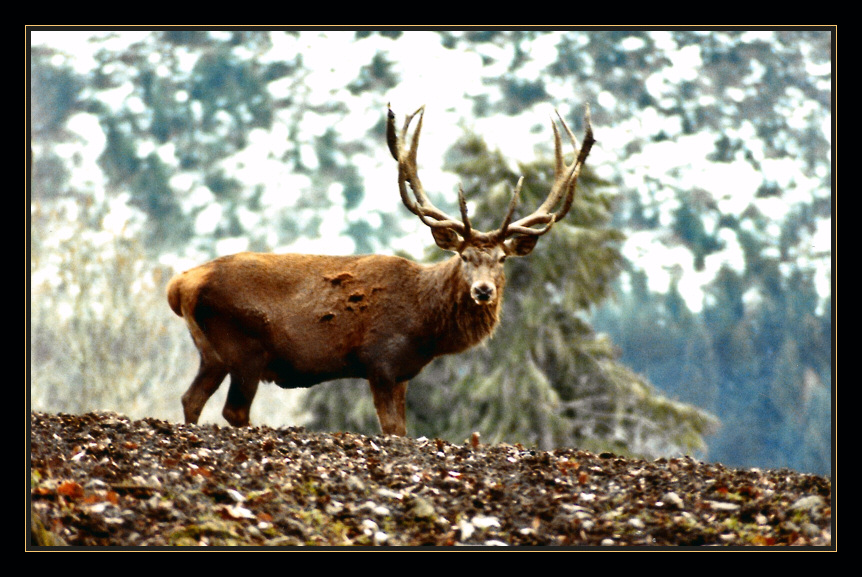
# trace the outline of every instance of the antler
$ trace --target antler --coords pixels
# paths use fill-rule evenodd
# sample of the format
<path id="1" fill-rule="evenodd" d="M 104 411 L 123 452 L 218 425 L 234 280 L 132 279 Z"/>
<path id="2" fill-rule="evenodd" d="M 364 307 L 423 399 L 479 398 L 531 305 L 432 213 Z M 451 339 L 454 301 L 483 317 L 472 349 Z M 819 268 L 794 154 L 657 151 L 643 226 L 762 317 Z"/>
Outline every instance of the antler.
<path id="1" fill-rule="evenodd" d="M 552 120 L 555 142 L 555 179 L 548 196 L 535 212 L 513 223 L 512 219 L 518 200 L 523 182 L 522 176 L 517 183 L 501 227 L 488 235 L 502 239 L 516 235 L 541 236 L 550 230 L 554 223 L 564 218 L 572 206 L 578 178 L 595 140 L 592 132 L 589 106 L 585 113 L 585 131 L 584 142 L 579 150 L 576 138 L 558 111 L 555 111 L 570 140 L 576 155 L 572 165 L 567 166 L 563 158 L 561 136 L 556 123 Z M 459 205 L 461 216 L 460 222 L 433 205 L 425 193 L 418 175 L 417 162 L 417 152 L 424 114 L 424 105 L 407 116 L 400 134 L 396 130 L 394 112 L 389 108 L 387 122 L 387 142 L 393 158 L 398 162 L 399 172 L 398 182 L 402 201 L 409 210 L 418 216 L 423 223 L 432 228 L 448 228 L 458 232 L 464 239 L 469 238 L 472 233 L 463 190 L 459 186 Z M 409 127 L 416 114 L 419 118 L 408 149 L 404 149 Z M 557 211 L 551 211 L 562 201 L 562 205 Z M 408 192 L 408 182 L 414 198 Z"/>
<path id="2" fill-rule="evenodd" d="M 534 213 L 510 224 L 520 191 L 523 177 L 519 181 L 515 189 L 508 210 L 501 227 L 495 234 L 502 238 L 514 235 L 529 235 L 540 236 L 549 231 L 553 224 L 565 217 L 572 205 L 579 175 L 595 140 L 592 132 L 589 105 L 585 113 L 585 134 L 583 144 L 579 151 L 576 138 L 560 114 L 554 110 L 567 133 L 574 149 L 577 153 L 572 165 L 567 167 L 563 158 L 561 138 L 556 122 L 552 119 L 555 141 L 555 179 L 547 198 Z M 555 212 L 549 212 L 563 199 L 563 205 Z M 544 225 L 539 228 L 532 228 L 537 225 Z"/>
<path id="3" fill-rule="evenodd" d="M 423 223 L 432 228 L 451 228 L 467 239 L 471 233 L 471 225 L 467 215 L 467 208 L 463 191 L 459 186 L 459 204 L 461 215 L 461 222 L 457 221 L 432 204 L 425 193 L 418 175 L 417 162 L 417 151 L 424 113 L 424 105 L 411 114 L 407 116 L 400 135 L 396 132 L 395 115 L 391 109 L 388 110 L 387 129 L 387 142 L 393 158 L 398 162 L 399 174 L 398 179 L 399 189 L 403 203 L 412 212 L 418 216 Z M 409 126 L 412 120 L 418 113 L 419 119 L 412 138 L 409 150 L 405 150 L 405 143 Z M 411 199 L 407 189 L 408 183 L 416 200 Z"/>

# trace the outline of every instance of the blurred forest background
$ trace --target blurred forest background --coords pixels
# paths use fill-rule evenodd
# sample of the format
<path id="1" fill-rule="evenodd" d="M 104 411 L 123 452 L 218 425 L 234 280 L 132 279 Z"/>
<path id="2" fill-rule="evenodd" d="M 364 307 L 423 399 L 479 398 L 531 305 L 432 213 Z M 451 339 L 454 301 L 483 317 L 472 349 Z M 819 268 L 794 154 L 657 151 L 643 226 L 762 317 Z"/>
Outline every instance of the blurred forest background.
<path id="1" fill-rule="evenodd" d="M 461 442 L 475 430 L 488 442 L 502 441 L 540 447 L 573 446 L 652 458 L 684 453 L 738 467 L 783 467 L 829 475 L 833 451 L 832 239 L 833 31 L 826 29 L 755 31 L 620 30 L 554 31 L 241 30 L 71 31 L 31 29 L 28 48 L 31 173 L 29 203 L 29 401 L 31 409 L 55 412 L 112 411 L 181 421 L 180 398 L 197 370 L 197 355 L 182 321 L 171 313 L 163 294 L 170 275 L 220 255 L 244 250 L 322 253 L 398 253 L 421 261 L 443 258 L 426 227 L 402 207 L 383 133 L 387 102 L 401 118 L 425 103 L 426 117 L 419 157 L 423 181 L 437 205 L 456 212 L 457 185 L 463 183 L 477 228 L 496 228 L 517 176 L 526 176 L 521 212 L 531 211 L 545 194 L 552 171 L 551 115 L 555 106 L 579 135 L 585 105 L 590 104 L 596 140 L 573 212 L 545 236 L 531 256 L 508 264 L 509 285 L 501 327 L 486 346 L 432 363 L 409 387 L 409 433 Z M 263 384 L 251 413 L 253 423 L 378 433 L 367 384 L 341 381 L 294 392 Z M 203 420 L 218 423 L 226 386 L 208 404 Z"/>

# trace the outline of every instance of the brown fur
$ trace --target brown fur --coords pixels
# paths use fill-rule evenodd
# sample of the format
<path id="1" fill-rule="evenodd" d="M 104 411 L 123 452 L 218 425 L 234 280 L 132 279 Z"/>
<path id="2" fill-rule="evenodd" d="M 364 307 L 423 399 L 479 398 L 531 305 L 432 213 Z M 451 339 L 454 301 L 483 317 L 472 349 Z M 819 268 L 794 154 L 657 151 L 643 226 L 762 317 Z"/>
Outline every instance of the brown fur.
<path id="1" fill-rule="evenodd" d="M 384 432 L 406 434 L 401 397 L 408 381 L 436 356 L 460 352 L 477 344 L 492 334 L 498 322 L 504 279 L 499 273 L 496 300 L 483 305 L 472 300 L 466 272 L 472 270 L 457 256 L 428 267 L 402 258 L 378 255 L 343 257 L 242 253 L 215 260 L 174 277 L 167 288 L 168 303 L 177 315 L 184 317 L 201 356 L 200 372 L 183 398 L 186 422 L 197 422 L 204 404 L 227 374 L 231 375 L 230 393 L 222 415 L 233 425 L 245 425 L 258 382 L 265 379 L 287 388 L 304 387 L 339 378 L 367 378 L 372 385 Z"/>

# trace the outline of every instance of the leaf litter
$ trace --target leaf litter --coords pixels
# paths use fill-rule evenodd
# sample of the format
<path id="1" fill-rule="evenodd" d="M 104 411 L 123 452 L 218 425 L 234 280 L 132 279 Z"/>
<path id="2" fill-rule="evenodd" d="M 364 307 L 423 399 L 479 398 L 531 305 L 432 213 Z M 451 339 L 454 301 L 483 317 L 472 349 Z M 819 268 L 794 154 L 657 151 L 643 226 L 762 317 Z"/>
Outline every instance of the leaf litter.
<path id="1" fill-rule="evenodd" d="M 779 546 L 832 547 L 832 484 L 830 478 L 787 470 L 734 469 L 685 457 L 644 460 L 566 448 L 543 451 L 507 444 L 481 444 L 476 435 L 461 445 L 435 439 L 310 432 L 300 427 L 246 427 L 177 424 L 157 419 L 133 420 L 115 413 L 49 414 L 33 412 L 30 419 L 30 503 L 31 545 L 91 547 L 250 546 L 562 547 L 617 546 L 648 548 L 659 546 Z"/>

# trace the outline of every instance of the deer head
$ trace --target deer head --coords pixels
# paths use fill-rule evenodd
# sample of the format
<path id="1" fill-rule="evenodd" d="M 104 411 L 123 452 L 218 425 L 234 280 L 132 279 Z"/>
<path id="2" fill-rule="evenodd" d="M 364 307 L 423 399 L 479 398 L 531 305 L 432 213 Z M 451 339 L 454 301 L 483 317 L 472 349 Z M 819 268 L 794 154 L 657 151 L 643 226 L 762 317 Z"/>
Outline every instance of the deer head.
<path id="1" fill-rule="evenodd" d="M 406 117 L 400 135 L 396 129 L 394 112 L 389 108 L 387 123 L 387 143 L 392 156 L 398 163 L 398 184 L 402 201 L 406 207 L 431 229 L 436 244 L 442 249 L 458 253 L 463 263 L 461 269 L 464 281 L 470 288 L 470 295 L 475 303 L 481 305 L 493 305 L 498 303 L 505 282 L 503 264 L 508 256 L 527 256 L 536 245 L 538 238 L 546 233 L 569 212 L 573 202 L 578 178 L 594 141 L 588 107 L 585 116 L 585 133 L 584 142 L 579 151 L 575 136 L 558 112 L 557 116 L 568 136 L 576 155 L 570 166 L 563 159 L 561 136 L 556 123 L 552 121 L 555 139 L 555 179 L 546 200 L 530 215 L 512 222 L 523 182 L 522 176 L 515 187 L 507 211 L 499 228 L 488 233 L 473 229 L 467 213 L 467 207 L 463 189 L 459 187 L 460 221 L 453 218 L 433 205 L 426 194 L 418 175 L 417 154 L 424 113 L 424 106 Z M 408 149 L 405 144 L 408 139 L 408 130 L 415 116 L 418 120 Z"/>

